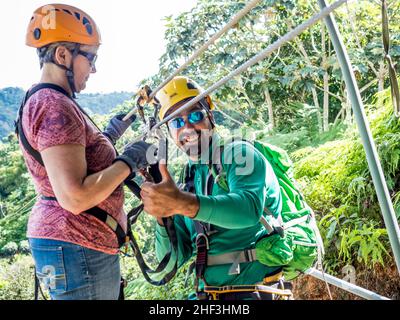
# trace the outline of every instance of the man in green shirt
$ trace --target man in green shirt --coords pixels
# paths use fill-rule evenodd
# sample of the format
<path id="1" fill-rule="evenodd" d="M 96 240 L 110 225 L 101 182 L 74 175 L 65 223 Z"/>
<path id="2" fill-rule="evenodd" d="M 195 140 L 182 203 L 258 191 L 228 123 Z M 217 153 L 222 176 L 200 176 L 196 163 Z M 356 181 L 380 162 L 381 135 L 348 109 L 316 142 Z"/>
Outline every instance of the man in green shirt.
<path id="1" fill-rule="evenodd" d="M 189 161 L 181 182 L 185 182 L 184 190 L 177 187 L 164 164 L 160 164 L 160 170 L 163 178 L 160 184 L 146 183 L 142 186 L 142 197 L 145 211 L 157 218 L 156 235 L 156 256 L 161 260 L 169 248 L 169 240 L 161 218 L 173 216 L 178 239 L 178 266 L 181 266 L 197 253 L 195 270 L 198 283 L 198 298 L 241 299 L 263 298 L 270 299 L 277 297 L 272 293 L 259 290 L 253 285 L 279 283 L 281 267 L 269 267 L 256 260 L 254 247 L 256 242 L 268 233 L 260 221 L 265 208 L 276 217 L 280 213 L 282 207 L 279 183 L 270 164 L 252 144 L 241 140 L 223 144 L 215 129 L 215 121 L 212 113 L 213 103 L 208 96 L 187 110 L 182 112 L 167 123 L 169 132 L 178 147 L 188 155 Z M 161 105 L 159 117 L 163 119 L 193 98 L 201 94 L 202 90 L 195 82 L 185 77 L 174 77 L 156 96 Z M 210 168 L 218 164 L 226 176 L 227 188 L 223 188 L 218 184 L 213 182 L 213 177 L 210 173 Z M 224 286 L 239 286 L 241 285 L 254 286 L 252 290 L 240 293 L 236 290 L 225 290 Z"/>

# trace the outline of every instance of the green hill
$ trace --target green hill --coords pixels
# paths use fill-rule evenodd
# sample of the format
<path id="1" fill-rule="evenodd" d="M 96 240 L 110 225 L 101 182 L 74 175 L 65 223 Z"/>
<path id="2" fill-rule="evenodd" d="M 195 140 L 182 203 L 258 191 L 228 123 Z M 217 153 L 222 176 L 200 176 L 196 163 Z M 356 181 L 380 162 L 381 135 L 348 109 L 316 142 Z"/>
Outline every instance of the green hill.
<path id="1" fill-rule="evenodd" d="M 15 119 L 22 99 L 25 93 L 22 88 L 14 87 L 8 87 L 6 88 L 0 89 L 0 139 L 6 136 L 14 130 L 13 123 Z M 104 94 L 102 93 L 79 94 L 77 100 L 82 107 L 92 114 L 108 114 L 114 107 L 131 98 L 134 93 L 126 92 L 113 92 Z"/>

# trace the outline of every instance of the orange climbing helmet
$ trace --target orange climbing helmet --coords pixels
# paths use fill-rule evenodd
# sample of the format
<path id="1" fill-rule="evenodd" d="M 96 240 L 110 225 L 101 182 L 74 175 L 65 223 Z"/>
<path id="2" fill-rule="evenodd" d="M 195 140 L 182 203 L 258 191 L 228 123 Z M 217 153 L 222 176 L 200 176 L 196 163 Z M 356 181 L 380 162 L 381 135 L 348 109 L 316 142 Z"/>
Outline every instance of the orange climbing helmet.
<path id="1" fill-rule="evenodd" d="M 101 44 L 101 36 L 97 26 L 93 19 L 83 11 L 75 7 L 62 4 L 51 4 L 40 7 L 34 11 L 28 26 L 26 37 L 26 44 L 31 47 L 40 48 L 55 42 L 69 42 L 78 43 L 84 45 L 92 45 L 97 46 Z"/>

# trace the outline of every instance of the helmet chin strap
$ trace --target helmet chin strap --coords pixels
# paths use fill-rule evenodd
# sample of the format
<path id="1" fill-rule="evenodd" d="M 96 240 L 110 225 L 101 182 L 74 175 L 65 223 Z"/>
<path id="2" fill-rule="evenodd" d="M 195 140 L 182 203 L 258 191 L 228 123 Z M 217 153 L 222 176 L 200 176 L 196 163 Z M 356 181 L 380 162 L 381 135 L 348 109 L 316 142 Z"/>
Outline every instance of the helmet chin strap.
<path id="1" fill-rule="evenodd" d="M 211 112 L 209 104 L 205 98 L 199 101 L 199 102 L 203 109 L 206 110 L 209 119 L 213 130 L 215 127 L 215 123 L 211 115 Z"/>
<path id="2" fill-rule="evenodd" d="M 72 93 L 72 98 L 76 99 L 74 98 L 76 98 L 75 92 L 76 94 L 76 89 L 75 85 L 73 68 L 74 60 L 78 54 L 78 53 L 80 49 L 80 45 L 78 43 L 72 53 L 72 55 L 71 64 L 69 68 L 65 66 L 54 61 L 52 62 L 55 64 L 59 67 L 65 70 L 66 70 L 66 75 L 68 83 L 69 86 Z"/>

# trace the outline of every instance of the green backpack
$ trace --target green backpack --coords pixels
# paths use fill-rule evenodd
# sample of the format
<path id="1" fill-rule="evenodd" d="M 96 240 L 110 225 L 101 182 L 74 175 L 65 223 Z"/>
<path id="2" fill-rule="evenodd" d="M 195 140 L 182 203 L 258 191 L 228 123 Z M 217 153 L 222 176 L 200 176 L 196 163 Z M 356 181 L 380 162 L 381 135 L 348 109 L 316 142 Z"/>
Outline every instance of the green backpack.
<path id="1" fill-rule="evenodd" d="M 287 153 L 283 150 L 275 146 L 257 141 L 251 143 L 266 159 L 270 163 L 279 182 L 282 200 L 282 212 L 278 217 L 274 217 L 266 207 L 264 213 L 260 221 L 268 232 L 267 236 L 259 240 L 256 244 L 256 253 L 258 261 L 270 267 L 283 266 L 284 275 L 286 280 L 292 280 L 312 267 L 317 258 L 319 265 L 322 261 L 322 256 L 324 253 L 322 240 L 315 219 L 314 213 L 305 201 L 293 177 L 293 165 Z M 215 182 L 224 190 L 229 191 L 225 173 L 221 165 L 212 165 L 211 170 Z"/>

